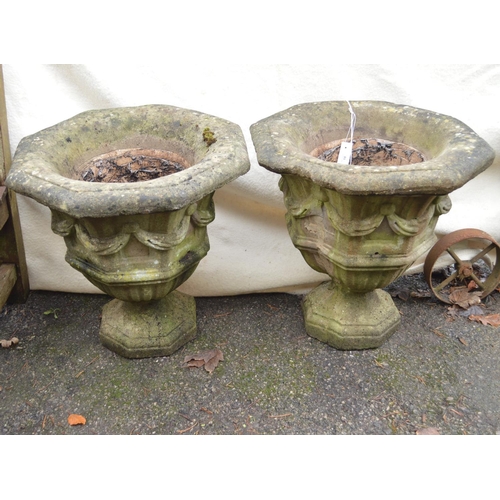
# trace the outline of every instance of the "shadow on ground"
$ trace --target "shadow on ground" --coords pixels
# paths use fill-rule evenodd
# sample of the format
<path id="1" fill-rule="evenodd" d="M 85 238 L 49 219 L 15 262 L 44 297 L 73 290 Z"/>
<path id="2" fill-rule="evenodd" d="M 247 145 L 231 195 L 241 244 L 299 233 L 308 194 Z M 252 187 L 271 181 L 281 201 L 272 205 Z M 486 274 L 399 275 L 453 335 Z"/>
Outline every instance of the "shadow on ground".
<path id="1" fill-rule="evenodd" d="M 390 289 L 402 318 L 400 329 L 380 349 L 360 351 L 338 351 L 309 337 L 304 330 L 300 297 L 286 294 L 266 294 L 196 299 L 198 332 L 197 338 L 169 357 L 132 360 L 122 358 L 101 345 L 98 336 L 101 307 L 111 299 L 103 295 L 73 294 L 33 291 L 26 304 L 6 306 L 0 314 L 0 339 L 19 338 L 18 346 L 0 349 L 0 434 L 185 434 L 414 434 L 429 431 L 441 434 L 500 434 L 500 329 L 473 321 L 465 316 L 449 314 L 448 306 L 431 297 L 412 297 L 409 292 L 427 288 L 420 274 L 398 279 Z M 211 374 L 201 368 L 182 368 L 186 355 L 214 348 L 221 349 L 224 359 Z M 500 313 L 500 295 L 495 291 L 488 299 L 484 314 Z M 71 413 L 86 417 L 86 425 L 70 426 L 67 419 Z"/>

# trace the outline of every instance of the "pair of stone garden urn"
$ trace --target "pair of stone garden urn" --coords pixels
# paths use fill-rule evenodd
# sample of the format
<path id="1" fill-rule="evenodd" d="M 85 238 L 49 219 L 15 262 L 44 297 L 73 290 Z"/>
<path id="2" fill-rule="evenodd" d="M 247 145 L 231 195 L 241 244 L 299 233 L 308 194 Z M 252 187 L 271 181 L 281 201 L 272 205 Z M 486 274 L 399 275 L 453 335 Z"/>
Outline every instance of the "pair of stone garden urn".
<path id="1" fill-rule="evenodd" d="M 170 355 L 196 335 L 195 299 L 176 290 L 194 271 L 209 249 L 207 226 L 214 218 L 213 193 L 219 188 L 247 172 L 250 166 L 244 137 L 238 124 L 191 110 L 162 105 L 87 111 L 20 141 L 7 182 L 8 187 L 51 208 L 53 231 L 66 239 L 66 260 L 102 291 L 116 298 L 103 307 L 100 335 L 102 344 L 128 358 Z M 350 122 L 350 110 L 344 100 L 299 104 L 251 125 L 251 135 L 260 165 L 282 176 L 279 185 L 284 195 L 287 225 L 292 241 L 312 268 L 331 277 L 309 293 L 303 302 L 305 324 L 308 334 L 338 349 L 362 349 L 378 347 L 399 327 L 400 315 L 388 293 L 381 290 L 400 276 L 437 241 L 434 231 L 438 217 L 452 208 L 448 195 L 487 168 L 494 160 L 494 151 L 468 127 L 454 118 L 422 109 L 378 101 L 350 102 L 357 119 L 351 163 L 338 163 L 338 150 Z"/>

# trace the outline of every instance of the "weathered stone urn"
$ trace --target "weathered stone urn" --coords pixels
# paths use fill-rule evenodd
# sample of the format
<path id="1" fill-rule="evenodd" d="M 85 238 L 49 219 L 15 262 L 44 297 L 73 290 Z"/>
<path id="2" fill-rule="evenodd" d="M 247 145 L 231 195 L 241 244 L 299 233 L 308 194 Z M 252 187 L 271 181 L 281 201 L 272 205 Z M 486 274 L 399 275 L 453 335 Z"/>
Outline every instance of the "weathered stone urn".
<path id="1" fill-rule="evenodd" d="M 389 294 L 382 289 L 401 275 L 437 241 L 434 231 L 439 216 L 448 212 L 452 206 L 448 195 L 484 170 L 493 162 L 494 153 L 487 143 L 463 123 L 451 117 L 425 110 L 386 102 L 370 101 L 350 102 L 356 117 L 353 152 L 357 151 L 361 162 L 344 164 L 326 160 L 346 137 L 351 121 L 348 103 L 344 101 L 299 104 L 251 125 L 251 133 L 259 164 L 269 170 L 281 175 L 280 185 L 287 210 L 286 219 L 291 239 L 311 268 L 330 275 L 331 281 L 321 284 L 306 296 L 303 305 L 306 329 L 310 335 L 338 349 L 362 349 L 378 347 L 395 332 L 400 322 L 400 315 Z M 363 154 L 370 146 L 378 155 L 375 164 L 363 160 Z"/>
<path id="2" fill-rule="evenodd" d="M 192 274 L 209 249 L 207 226 L 214 218 L 213 192 L 245 173 L 250 167 L 246 146 L 240 127 L 228 121 L 195 111 L 163 105 L 149 105 L 137 107 L 96 110 L 86 112 L 20 140 L 7 181 L 10 188 L 49 207 L 52 214 L 52 231 L 64 237 L 67 248 L 66 261 L 101 290 L 116 298 L 103 307 L 100 337 L 102 344 L 123 356 L 133 358 L 170 355 L 196 335 L 196 311 L 194 298 L 175 290 Z M 110 164 L 131 174 L 125 182 L 98 182 L 104 166 Z M 149 180 L 139 180 L 154 168 L 169 168 L 172 173 Z"/>

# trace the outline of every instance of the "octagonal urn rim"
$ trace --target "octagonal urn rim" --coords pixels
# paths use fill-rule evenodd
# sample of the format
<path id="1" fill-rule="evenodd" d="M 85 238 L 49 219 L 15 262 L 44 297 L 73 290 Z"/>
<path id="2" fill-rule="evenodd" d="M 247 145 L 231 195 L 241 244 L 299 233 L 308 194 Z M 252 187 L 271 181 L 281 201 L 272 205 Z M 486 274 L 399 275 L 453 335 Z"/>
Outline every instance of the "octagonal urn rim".
<path id="1" fill-rule="evenodd" d="M 32 198 L 44 205 L 77 218 L 88 217 L 101 217 L 177 210 L 197 201 L 247 172 L 250 166 L 246 144 L 240 127 L 236 124 L 218 117 L 193 110 L 167 105 L 145 105 L 134 107 L 111 108 L 86 111 L 22 139 L 17 147 L 6 183 L 8 187 L 18 193 Z M 191 166 L 180 172 L 152 180 L 129 183 L 95 183 L 76 179 L 76 171 L 80 165 L 98 156 L 115 150 L 136 148 L 157 149 L 173 152 L 185 158 Z M 207 127 L 214 135 L 217 141 L 211 144 L 204 140 L 203 132 Z"/>
<path id="2" fill-rule="evenodd" d="M 380 194 L 384 195 L 397 194 L 447 194 L 459 188 L 491 165 L 495 157 L 494 150 L 470 128 L 462 122 L 450 116 L 419 108 L 382 101 L 349 101 L 356 115 L 355 137 L 373 137 L 406 144 L 420 151 L 426 157 L 424 162 L 398 166 L 365 166 L 345 165 L 321 160 L 310 155 L 315 148 L 346 136 L 351 122 L 347 101 L 324 101 L 299 104 L 272 115 L 253 124 L 250 129 L 259 164 L 270 171 L 281 174 L 293 174 L 309 179 L 320 186 L 346 194 L 359 195 Z"/>

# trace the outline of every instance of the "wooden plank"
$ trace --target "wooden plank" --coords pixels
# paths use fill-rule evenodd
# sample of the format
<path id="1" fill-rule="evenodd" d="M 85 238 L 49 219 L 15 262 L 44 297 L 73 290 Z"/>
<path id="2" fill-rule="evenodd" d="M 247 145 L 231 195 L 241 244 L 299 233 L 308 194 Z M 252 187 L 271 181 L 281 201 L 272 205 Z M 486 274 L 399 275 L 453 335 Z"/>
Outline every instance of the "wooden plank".
<path id="1" fill-rule="evenodd" d="M 14 287 L 17 280 L 17 276 L 16 267 L 14 264 L 2 264 L 0 267 L 0 311 L 7 301 Z"/>
<path id="2" fill-rule="evenodd" d="M 6 155 L 4 151 L 3 142 L 3 141 L 2 127 L 0 123 L 0 185 L 4 185 L 6 176 L 6 170 L 7 168 L 5 162 L 5 157 Z"/>
<path id="3" fill-rule="evenodd" d="M 9 217 L 9 210 L 7 202 L 7 190 L 4 186 L 0 186 L 0 232 Z"/>
<path id="4" fill-rule="evenodd" d="M 13 191 L 8 190 L 6 198 L 9 216 L 2 228 L 0 234 L 0 264 L 14 264 L 17 277 L 9 300 L 16 302 L 23 302 L 27 299 L 29 292 L 29 283 L 27 266 L 17 204 L 17 198 Z M 8 132 L 7 119 L 7 112 L 5 98 L 3 74 L 2 66 L 0 63 L 0 185 L 4 185 L 5 179 L 9 171 L 11 163 L 11 156 Z"/>

